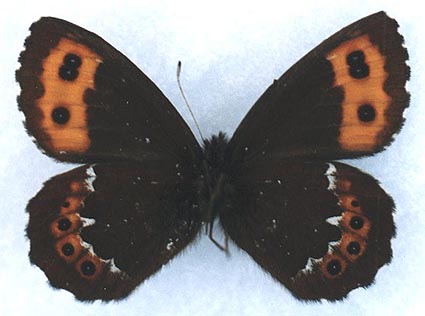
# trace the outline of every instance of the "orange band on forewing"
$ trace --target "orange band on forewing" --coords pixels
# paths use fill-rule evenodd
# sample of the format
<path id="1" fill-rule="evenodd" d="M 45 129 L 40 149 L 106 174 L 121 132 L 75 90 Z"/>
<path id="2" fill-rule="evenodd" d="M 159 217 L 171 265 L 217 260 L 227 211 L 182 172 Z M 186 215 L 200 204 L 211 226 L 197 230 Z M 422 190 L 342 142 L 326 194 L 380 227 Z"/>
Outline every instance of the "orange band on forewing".
<path id="1" fill-rule="evenodd" d="M 76 42 L 66 38 L 62 38 L 59 42 L 57 46 L 50 50 L 50 53 L 43 62 L 43 72 L 40 78 L 45 91 L 44 95 L 37 101 L 37 105 L 43 114 L 43 118 L 41 122 L 41 127 L 49 138 L 47 144 L 53 152 L 67 152 L 78 153 L 86 151 L 90 145 L 90 140 L 88 135 L 86 105 L 83 98 L 86 89 L 94 89 L 94 79 L 97 67 L 101 61 L 100 57 L 87 47 Z M 79 74 L 75 80 L 71 81 L 62 80 L 59 75 L 59 69 L 63 63 L 64 57 L 68 54 L 77 54 L 81 59 L 82 63 L 78 70 Z M 70 116 L 69 120 L 66 124 L 60 125 L 53 121 L 52 116 L 52 111 L 59 106 L 64 107 L 69 110 Z"/>
<path id="2" fill-rule="evenodd" d="M 368 35 L 364 35 L 343 43 L 329 53 L 326 57 L 332 64 L 335 75 L 334 86 L 339 86 L 343 88 L 344 92 L 344 99 L 342 105 L 342 120 L 340 128 L 339 141 L 340 146 L 343 150 L 352 151 L 364 151 L 368 152 L 373 151 L 383 141 L 379 139 L 379 134 L 383 131 L 386 124 L 385 113 L 390 104 L 391 98 L 384 92 L 384 84 L 388 75 L 385 70 L 385 58 L 380 52 L 378 47 L 371 42 Z M 352 52 L 357 50 L 363 50 L 365 57 L 365 62 L 369 67 L 369 74 L 366 78 L 357 79 L 350 77 L 349 68 L 346 61 L 347 56 Z M 375 119 L 370 122 L 363 122 L 358 117 L 358 108 L 365 104 L 372 104 L 375 110 Z"/>

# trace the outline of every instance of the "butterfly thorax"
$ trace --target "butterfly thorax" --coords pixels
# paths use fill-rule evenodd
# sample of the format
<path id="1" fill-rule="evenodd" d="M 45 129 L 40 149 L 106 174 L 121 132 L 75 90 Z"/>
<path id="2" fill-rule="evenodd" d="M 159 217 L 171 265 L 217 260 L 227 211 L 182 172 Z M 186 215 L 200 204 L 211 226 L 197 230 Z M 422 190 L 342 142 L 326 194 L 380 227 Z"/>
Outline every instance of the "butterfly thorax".
<path id="1" fill-rule="evenodd" d="M 225 174 L 224 169 L 226 160 L 225 157 L 225 153 L 228 142 L 228 138 L 224 133 L 220 132 L 218 135 L 214 135 L 209 139 L 203 141 L 203 171 L 201 179 L 201 183 L 200 198 L 203 221 L 210 224 L 210 234 L 212 229 L 212 224 L 219 211 L 219 208 L 222 204 L 225 196 L 224 192 L 228 182 L 228 176 Z"/>
<path id="2" fill-rule="evenodd" d="M 224 166 L 226 161 L 225 156 L 225 152 L 227 148 L 228 140 L 227 136 L 221 131 L 218 135 L 214 135 L 209 139 L 203 140 L 203 146 L 204 172 L 206 176 L 208 181 L 212 181 L 211 184 L 215 184 L 218 179 L 223 172 Z"/>

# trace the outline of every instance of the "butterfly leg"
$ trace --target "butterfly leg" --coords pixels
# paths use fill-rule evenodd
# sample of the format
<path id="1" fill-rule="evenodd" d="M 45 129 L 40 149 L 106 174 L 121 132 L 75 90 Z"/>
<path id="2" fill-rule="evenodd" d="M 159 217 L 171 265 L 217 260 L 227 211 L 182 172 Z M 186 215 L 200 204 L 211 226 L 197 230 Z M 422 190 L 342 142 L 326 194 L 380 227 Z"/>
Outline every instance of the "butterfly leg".
<path id="1" fill-rule="evenodd" d="M 226 253 L 226 255 L 230 255 L 229 249 L 228 246 L 228 236 L 226 232 L 225 234 L 225 238 L 224 245 L 221 245 L 218 241 L 214 239 L 213 234 L 213 229 L 214 221 L 211 221 L 207 226 L 209 240 L 210 239 L 218 248 Z"/>
<path id="2" fill-rule="evenodd" d="M 229 254 L 228 245 L 228 237 L 226 234 L 225 240 L 225 244 L 221 245 L 218 241 L 214 239 L 213 234 L 214 221 L 216 216 L 218 213 L 218 208 L 221 204 L 223 196 L 223 190 L 225 183 L 225 177 L 222 173 L 218 178 L 214 187 L 208 184 L 209 196 L 209 200 L 206 213 L 205 219 L 207 223 L 206 228 L 206 232 L 209 238 L 216 246 L 227 254 Z M 209 173 L 207 173 L 207 177 L 211 177 Z"/>

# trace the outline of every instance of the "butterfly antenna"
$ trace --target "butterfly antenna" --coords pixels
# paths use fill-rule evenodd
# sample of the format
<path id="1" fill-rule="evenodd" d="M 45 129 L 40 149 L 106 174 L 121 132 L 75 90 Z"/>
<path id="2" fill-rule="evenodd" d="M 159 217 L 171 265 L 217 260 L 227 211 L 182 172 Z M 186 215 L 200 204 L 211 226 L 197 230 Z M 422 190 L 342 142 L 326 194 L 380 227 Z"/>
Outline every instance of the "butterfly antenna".
<path id="1" fill-rule="evenodd" d="M 178 86 L 180 90 L 181 94 L 190 113 L 193 119 L 199 134 L 202 140 L 203 142 L 204 140 L 204 138 L 197 121 L 193 113 L 190 105 L 186 97 L 181 84 L 180 77 L 182 65 L 181 61 L 179 61 L 177 67 L 177 80 Z"/>

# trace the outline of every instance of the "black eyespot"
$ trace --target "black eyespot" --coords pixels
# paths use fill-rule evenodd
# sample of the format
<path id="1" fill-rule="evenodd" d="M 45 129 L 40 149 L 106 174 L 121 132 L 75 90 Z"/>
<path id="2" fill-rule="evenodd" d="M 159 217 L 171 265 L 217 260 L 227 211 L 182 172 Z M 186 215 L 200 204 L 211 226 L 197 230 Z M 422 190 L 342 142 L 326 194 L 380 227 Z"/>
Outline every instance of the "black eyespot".
<path id="1" fill-rule="evenodd" d="M 73 245 L 69 243 L 65 243 L 62 247 L 61 249 L 63 254 L 66 256 L 72 256 L 74 254 L 75 250 Z"/>
<path id="2" fill-rule="evenodd" d="M 352 255 L 358 255 L 360 252 L 361 248 L 359 243 L 355 241 L 353 241 L 349 243 L 347 247 L 347 252 Z"/>
<path id="3" fill-rule="evenodd" d="M 58 226 L 57 224 L 58 229 L 62 231 L 66 231 L 70 228 L 72 224 L 70 220 L 67 218 L 63 218 L 58 221 Z"/>
<path id="4" fill-rule="evenodd" d="M 361 217 L 355 216 L 353 217 L 352 217 L 350 221 L 350 225 L 353 229 L 358 230 L 362 228 L 364 224 L 364 220 Z"/>
<path id="5" fill-rule="evenodd" d="M 62 205 L 62 207 L 67 208 L 70 206 L 70 202 L 69 201 L 65 201 Z"/>
<path id="6" fill-rule="evenodd" d="M 64 66 L 68 66 L 68 68 L 72 69 L 76 69 L 80 67 L 82 62 L 80 57 L 78 55 L 74 54 L 68 54 L 64 57 L 63 64 Z"/>
<path id="7" fill-rule="evenodd" d="M 54 122 L 61 125 L 65 124 L 69 121 L 70 117 L 70 113 L 68 109 L 64 107 L 61 106 L 56 108 L 52 111 L 51 115 Z"/>
<path id="8" fill-rule="evenodd" d="M 59 69 L 59 75 L 62 79 L 67 81 L 71 81 L 75 80 L 78 76 L 79 75 L 78 68 L 81 66 L 82 62 L 81 58 L 78 55 L 74 54 L 67 54 L 64 58 L 62 66 Z"/>
<path id="9" fill-rule="evenodd" d="M 351 76 L 352 77 L 356 79 L 361 79 L 367 77 L 369 74 L 369 67 L 366 63 L 362 63 L 362 64 L 351 66 L 350 65 L 349 72 Z"/>
<path id="10" fill-rule="evenodd" d="M 364 122 L 370 122 L 374 120 L 376 116 L 376 114 L 375 110 L 373 106 L 369 104 L 364 104 L 359 107 L 357 112 L 358 116 L 359 119 Z"/>
<path id="11" fill-rule="evenodd" d="M 82 262 L 80 268 L 81 268 L 81 272 L 86 276 L 90 276 L 94 275 L 96 271 L 96 267 L 94 263 L 91 261 L 87 260 Z"/>
<path id="12" fill-rule="evenodd" d="M 360 65 L 360 64 L 364 64 L 365 58 L 364 52 L 361 50 L 358 50 L 354 51 L 349 54 L 346 59 L 346 63 L 351 66 Z"/>
<path id="13" fill-rule="evenodd" d="M 359 201 L 357 200 L 352 200 L 351 203 L 352 206 L 355 207 L 359 207 L 360 205 Z"/>
<path id="14" fill-rule="evenodd" d="M 341 265 L 340 261 L 336 259 L 332 259 L 327 265 L 326 268 L 329 274 L 334 276 L 340 273 L 342 268 Z"/>
<path id="15" fill-rule="evenodd" d="M 349 70 L 350 76 L 356 79 L 361 79 L 367 77 L 369 74 L 369 67 L 367 63 L 365 61 L 365 55 L 363 51 L 361 50 L 356 50 L 352 52 L 346 57 L 346 62 L 349 66 Z"/>
<path id="16" fill-rule="evenodd" d="M 73 66 L 66 65 L 62 65 L 59 69 L 59 75 L 61 79 L 68 81 L 72 81 L 76 79 L 78 77 L 79 73 L 77 69 L 73 68 Z"/>

